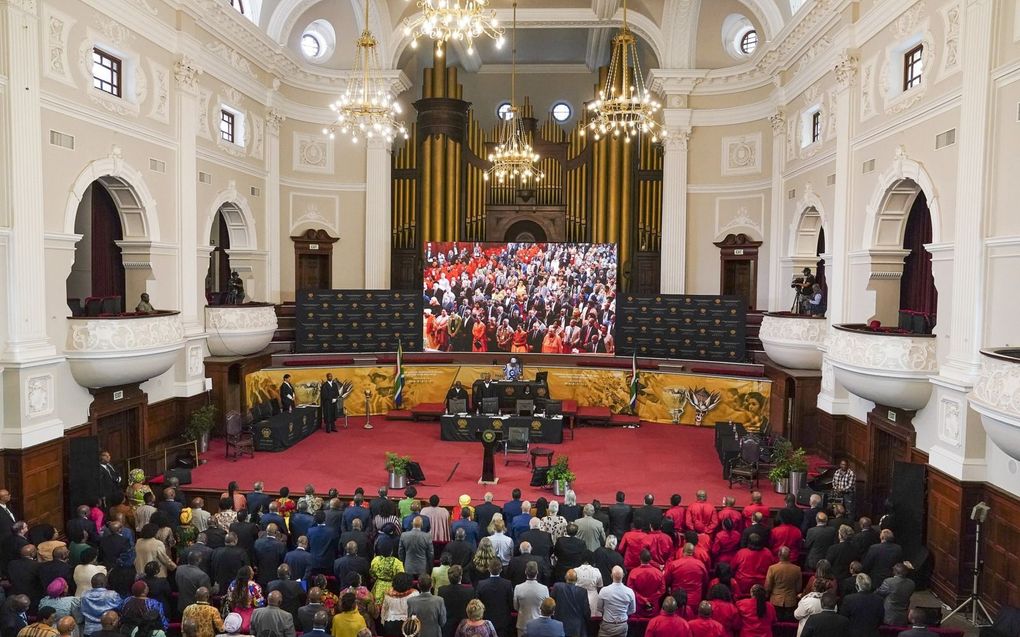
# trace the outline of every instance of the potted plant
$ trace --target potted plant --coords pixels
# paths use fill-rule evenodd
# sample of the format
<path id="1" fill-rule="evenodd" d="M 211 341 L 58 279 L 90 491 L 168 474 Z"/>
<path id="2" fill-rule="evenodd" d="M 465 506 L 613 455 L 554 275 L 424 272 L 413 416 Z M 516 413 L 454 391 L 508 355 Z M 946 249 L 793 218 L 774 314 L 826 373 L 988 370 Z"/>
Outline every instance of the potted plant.
<path id="1" fill-rule="evenodd" d="M 776 443 L 773 453 L 773 466 L 768 475 L 769 480 L 773 482 L 776 493 L 796 493 L 803 483 L 807 468 L 806 451 L 802 448 L 794 448 L 788 440 L 782 440 Z"/>
<path id="2" fill-rule="evenodd" d="M 216 408 L 213 404 L 208 404 L 192 412 L 186 425 L 184 431 L 183 436 L 185 440 L 198 442 L 199 452 L 203 453 L 208 450 L 209 436 L 215 424 L 215 420 Z"/>
<path id="3" fill-rule="evenodd" d="M 787 462 L 790 480 L 790 493 L 798 493 L 800 489 L 806 482 L 806 474 L 808 465 L 804 448 L 800 447 L 792 450 Z"/>
<path id="4" fill-rule="evenodd" d="M 576 475 L 569 469 L 569 457 L 565 455 L 560 455 L 549 469 L 547 473 L 547 484 L 552 484 L 555 496 L 562 496 L 571 488 L 572 482 L 576 479 Z"/>
<path id="5" fill-rule="evenodd" d="M 386 452 L 385 468 L 389 474 L 388 488 L 393 489 L 404 489 L 406 486 L 406 477 L 408 464 L 413 460 L 410 456 L 402 456 L 393 452 Z"/>

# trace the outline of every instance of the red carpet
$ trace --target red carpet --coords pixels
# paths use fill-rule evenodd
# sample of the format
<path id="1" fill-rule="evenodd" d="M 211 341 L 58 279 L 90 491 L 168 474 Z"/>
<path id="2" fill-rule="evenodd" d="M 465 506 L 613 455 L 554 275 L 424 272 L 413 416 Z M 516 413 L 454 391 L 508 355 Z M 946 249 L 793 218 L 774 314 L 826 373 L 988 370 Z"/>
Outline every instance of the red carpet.
<path id="1" fill-rule="evenodd" d="M 427 479 L 418 489 L 420 498 L 438 493 L 442 503 L 450 506 L 460 494 L 470 494 L 476 503 L 490 489 L 498 503 L 508 499 L 513 488 L 521 488 L 525 498 L 552 497 L 551 490 L 529 487 L 530 471 L 522 455 L 511 455 L 511 464 L 505 467 L 501 453 L 497 458 L 496 469 L 499 485 L 477 485 L 481 470 L 481 444 L 440 441 L 438 424 L 373 419 L 374 430 L 364 430 L 362 418 L 350 418 L 350 429 L 327 434 L 320 431 L 282 453 L 257 452 L 254 459 L 225 460 L 222 439 L 212 440 L 205 464 L 193 471 L 192 489 L 223 489 L 234 479 L 247 491 L 255 480 L 263 480 L 267 491 L 275 492 L 285 485 L 298 495 L 309 482 L 323 495 L 331 486 L 348 495 L 361 485 L 370 495 L 387 480 L 383 457 L 386 450 L 408 455 L 420 463 Z M 596 498 L 607 504 L 614 501 L 616 490 L 625 490 L 629 503 L 639 503 L 646 492 L 654 493 L 656 504 L 668 505 L 670 494 L 680 492 L 686 504 L 694 500 L 695 491 L 706 488 L 711 503 L 719 505 L 724 495 L 733 494 L 739 508 L 749 502 L 748 488 L 737 485 L 731 490 L 722 475 L 714 444 L 714 429 L 647 423 L 638 429 L 577 428 L 575 441 L 566 430 L 564 444 L 548 445 L 557 455 L 568 454 L 571 468 L 577 475 L 574 487 L 581 503 Z M 784 503 L 764 475 L 760 484 L 767 505 L 778 508 Z"/>

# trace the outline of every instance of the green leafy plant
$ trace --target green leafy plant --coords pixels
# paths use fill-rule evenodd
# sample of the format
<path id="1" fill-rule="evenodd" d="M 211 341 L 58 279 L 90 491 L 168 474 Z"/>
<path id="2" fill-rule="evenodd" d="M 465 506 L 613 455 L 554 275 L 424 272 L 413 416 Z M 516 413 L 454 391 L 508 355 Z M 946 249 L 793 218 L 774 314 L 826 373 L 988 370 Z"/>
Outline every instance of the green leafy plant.
<path id="1" fill-rule="evenodd" d="M 408 465 L 413 459 L 409 456 L 402 456 L 393 452 L 385 452 L 385 467 L 387 471 L 396 475 L 406 475 Z"/>
<path id="2" fill-rule="evenodd" d="M 198 441 L 205 435 L 209 434 L 215 426 L 216 407 L 212 404 L 208 404 L 192 412 L 184 429 L 183 438 L 189 441 Z"/>
<path id="3" fill-rule="evenodd" d="M 565 455 L 559 455 L 554 463 L 547 473 L 547 484 L 552 484 L 558 481 L 562 481 L 565 483 L 571 483 L 576 479 L 576 475 L 569 469 L 569 457 Z"/>
<path id="4" fill-rule="evenodd" d="M 776 443 L 773 453 L 773 466 L 768 475 L 769 480 L 775 483 L 789 478 L 791 472 L 805 472 L 808 467 L 806 452 L 802 447 L 794 449 L 791 443 L 787 440 L 782 440 Z"/>

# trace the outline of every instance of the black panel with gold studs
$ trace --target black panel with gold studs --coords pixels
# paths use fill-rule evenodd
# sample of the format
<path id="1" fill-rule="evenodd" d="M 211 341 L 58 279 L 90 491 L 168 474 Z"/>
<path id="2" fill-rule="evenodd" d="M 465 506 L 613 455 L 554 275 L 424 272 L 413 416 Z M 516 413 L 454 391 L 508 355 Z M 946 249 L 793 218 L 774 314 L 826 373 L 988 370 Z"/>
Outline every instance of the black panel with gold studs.
<path id="1" fill-rule="evenodd" d="M 363 290 L 303 290 L 296 294 L 296 339 L 295 352 L 300 353 L 323 352 L 341 352 L 346 353 L 395 351 L 399 341 L 405 351 L 420 351 L 422 346 L 422 297 L 419 291 Z"/>
<path id="2" fill-rule="evenodd" d="M 616 332 L 616 354 L 628 356 L 635 352 L 640 356 L 675 358 L 733 362 L 745 362 L 746 305 L 741 297 L 732 296 L 684 295 L 665 295 L 641 296 L 624 294 L 618 300 Z"/>

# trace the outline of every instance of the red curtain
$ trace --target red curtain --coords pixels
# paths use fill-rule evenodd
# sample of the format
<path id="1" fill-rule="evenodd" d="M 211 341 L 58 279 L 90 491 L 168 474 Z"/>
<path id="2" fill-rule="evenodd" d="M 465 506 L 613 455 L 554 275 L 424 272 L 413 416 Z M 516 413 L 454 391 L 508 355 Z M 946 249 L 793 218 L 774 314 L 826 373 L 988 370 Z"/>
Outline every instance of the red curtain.
<path id="1" fill-rule="evenodd" d="M 903 248 L 912 251 L 905 259 L 900 291 L 900 310 L 925 314 L 930 327 L 934 326 L 937 307 L 937 291 L 934 283 L 931 254 L 925 249 L 924 244 L 932 242 L 932 230 L 931 219 L 925 196 L 921 192 L 914 203 L 907 219 Z"/>
<path id="2" fill-rule="evenodd" d="M 120 247 L 114 242 L 122 239 L 122 229 L 116 206 L 108 191 L 97 182 L 92 187 L 91 252 L 92 293 L 93 297 L 118 296 L 123 297 L 125 293 L 125 274 Z"/>

